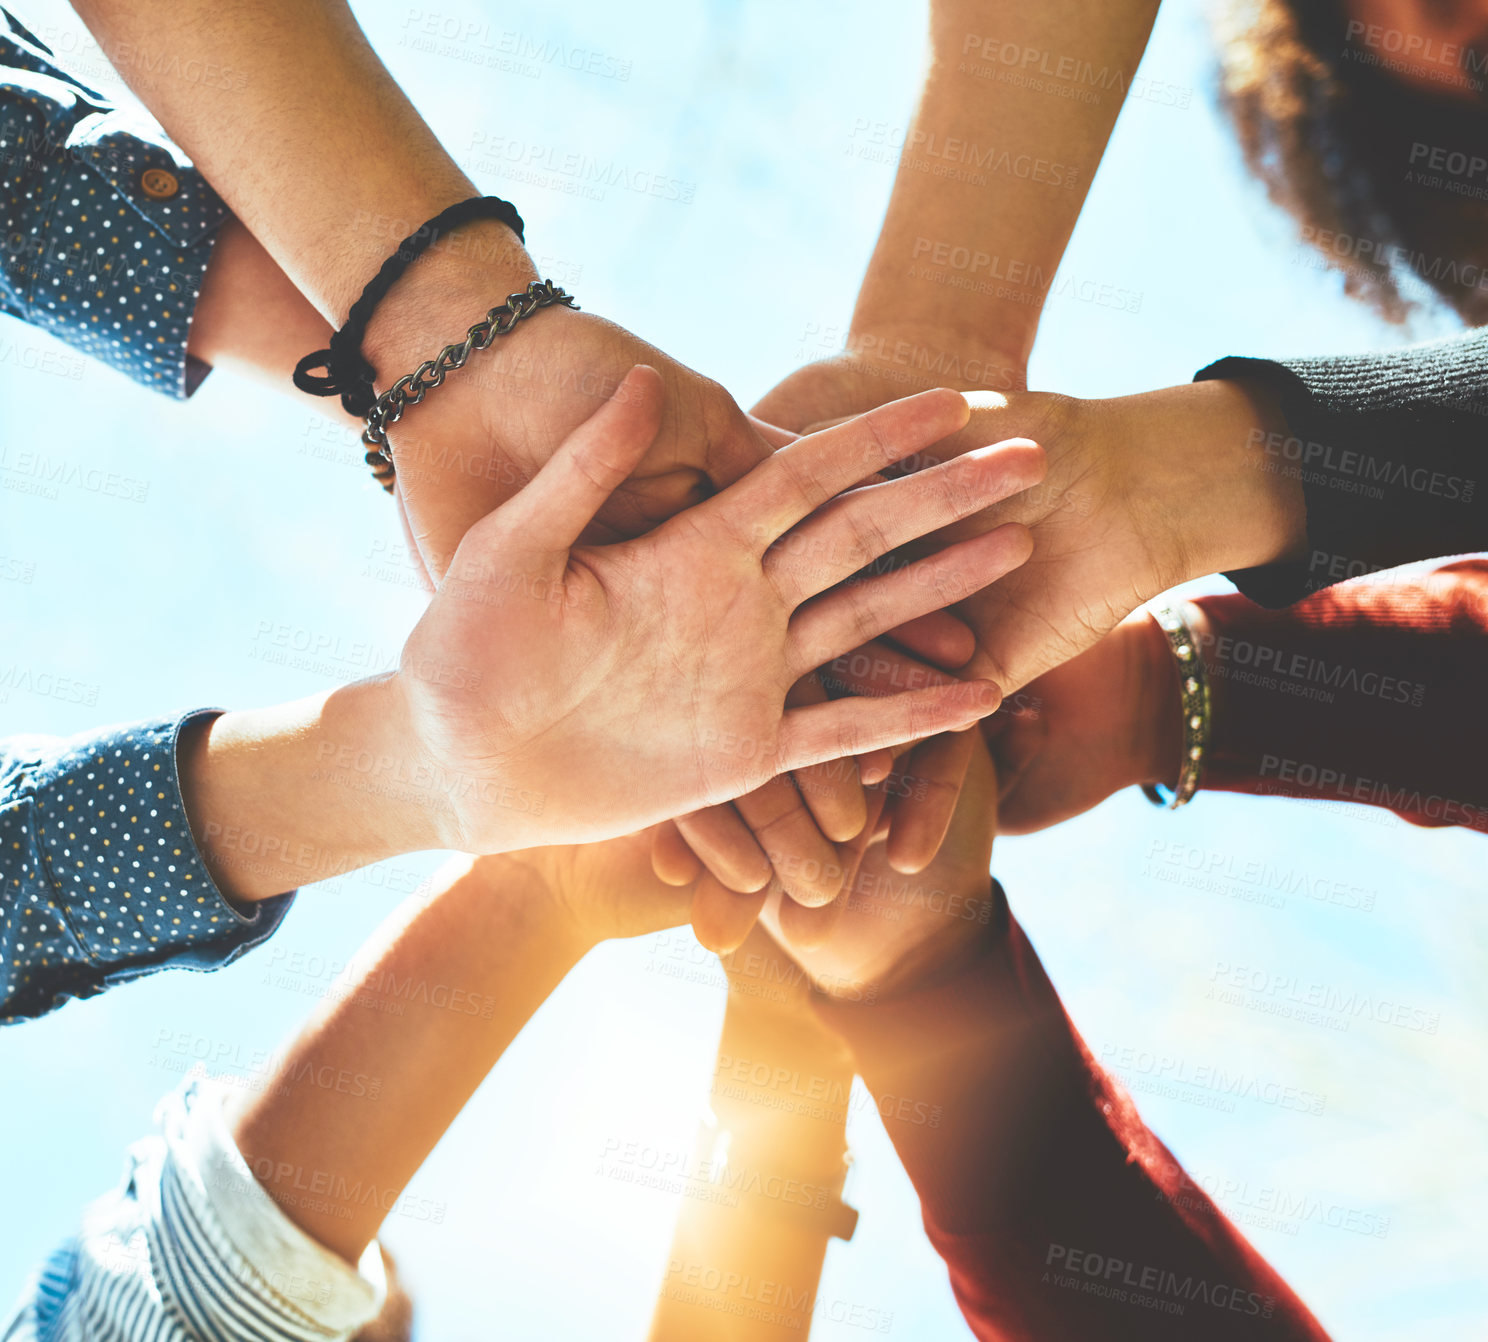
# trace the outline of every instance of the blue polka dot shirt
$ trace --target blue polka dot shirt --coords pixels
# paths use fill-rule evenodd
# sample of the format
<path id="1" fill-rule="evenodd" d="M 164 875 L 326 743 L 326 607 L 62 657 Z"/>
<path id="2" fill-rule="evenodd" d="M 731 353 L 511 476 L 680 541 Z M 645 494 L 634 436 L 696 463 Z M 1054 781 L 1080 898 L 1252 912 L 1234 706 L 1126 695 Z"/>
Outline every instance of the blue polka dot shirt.
<path id="1" fill-rule="evenodd" d="M 210 970 L 229 963 L 276 931 L 294 897 L 290 893 L 239 910 L 217 890 L 194 843 L 185 812 L 176 765 L 176 743 L 183 727 L 208 713 L 196 712 L 175 718 L 103 729 L 68 739 L 24 735 L 0 740 L 0 1024 L 42 1015 L 71 998 L 93 996 L 115 985 L 167 967 Z"/>
<path id="2" fill-rule="evenodd" d="M 156 124 L 120 109 L 63 70 L 46 46 L 0 9 L 0 227 L 0 310 L 38 327 L 155 390 L 179 398 L 189 395 L 209 370 L 185 352 L 189 327 L 217 231 L 228 214 L 226 206 Z"/>

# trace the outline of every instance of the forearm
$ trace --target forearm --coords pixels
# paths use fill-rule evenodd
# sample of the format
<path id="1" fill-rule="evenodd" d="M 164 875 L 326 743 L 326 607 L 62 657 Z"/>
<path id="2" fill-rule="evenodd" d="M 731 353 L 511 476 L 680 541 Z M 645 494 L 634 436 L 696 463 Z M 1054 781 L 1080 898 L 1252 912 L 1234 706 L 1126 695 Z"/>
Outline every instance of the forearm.
<path id="1" fill-rule="evenodd" d="M 997 350 L 1006 360 L 1001 370 L 988 360 L 983 384 L 1002 391 L 1021 386 L 1044 298 L 1068 242 L 1156 16 L 1157 0 L 1063 0 L 1037 5 L 971 0 L 935 0 L 931 17 L 931 63 L 916 115 L 909 129 L 885 221 L 852 318 L 855 344 L 870 358 L 878 335 L 940 343 L 938 353 L 978 355 Z M 1053 96 L 1044 85 L 1081 86 L 1081 71 L 1099 71 L 1097 96 L 1090 100 Z M 1011 67 L 1003 57 L 1010 50 L 1018 56 Z"/>
<path id="2" fill-rule="evenodd" d="M 303 354 L 326 346 L 332 330 L 326 319 L 298 289 L 256 238 L 238 221 L 230 218 L 220 227 L 189 330 L 187 352 L 209 366 L 231 371 L 268 384 L 281 393 L 291 393 L 293 370 Z M 318 411 L 359 430 L 362 422 L 345 413 L 338 398 L 322 398 L 310 402 Z"/>
<path id="3" fill-rule="evenodd" d="M 1307 1310 L 1142 1122 L 1130 1100 L 1088 1055 L 1020 928 L 1005 912 L 990 929 L 981 958 L 934 988 L 873 1006 L 822 1006 L 823 1016 L 852 1046 L 865 1082 L 876 1097 L 895 1097 L 884 1124 L 921 1199 L 927 1232 L 947 1264 L 959 1303 L 978 1338 L 1078 1337 L 1093 1342 L 1126 1338 L 1319 1341 L 1325 1335 Z M 1121 1274 L 1108 1294 L 1081 1290 L 1096 1262 Z M 1184 1278 L 1209 1283 L 1203 1303 L 1182 1294 Z M 1181 1310 L 1144 1309 L 1137 1298 L 1173 1301 Z"/>
<path id="4" fill-rule="evenodd" d="M 1232 569 L 1268 565 L 1298 557 L 1306 541 L 1306 513 L 1300 485 L 1293 477 L 1264 470 L 1253 445 L 1284 422 L 1275 399 L 1260 384 L 1238 379 L 1189 384 L 1098 402 L 1100 415 L 1109 418 L 1123 476 L 1131 482 L 1129 496 L 1139 535 L 1172 535 L 1174 569 L 1161 575 L 1166 586 Z"/>
<path id="5" fill-rule="evenodd" d="M 1460 825 L 1488 832 L 1488 791 L 1480 762 L 1488 755 L 1488 721 L 1482 707 L 1483 686 L 1488 683 L 1488 560 L 1469 558 L 1436 566 L 1418 565 L 1332 586 L 1283 611 L 1266 611 L 1238 596 L 1199 597 L 1195 632 L 1209 671 L 1215 725 L 1202 786 L 1225 790 L 1386 806 L 1419 825 Z M 1165 708 L 1176 721 L 1175 690 Z"/>
<path id="6" fill-rule="evenodd" d="M 351 980 L 299 1034 L 261 1090 L 245 1097 L 230 1118 L 245 1161 L 291 1221 L 354 1264 L 429 1152 L 522 1027 L 589 947 L 557 913 L 537 877 L 519 863 L 509 863 L 510 883 L 499 890 L 472 875 L 468 857 L 449 867 L 432 900 L 412 899 L 389 920 L 357 960 Z M 427 989 L 397 999 L 398 1012 L 382 1010 L 396 985 L 411 982 Z M 378 1190 L 376 1198 L 337 1195 L 346 1188 Z M 354 1078 L 345 1088 L 322 1083 L 325 1076 Z"/>
<path id="7" fill-rule="evenodd" d="M 439 781 L 423 767 L 404 722 L 401 700 L 391 677 L 360 682 L 293 704 L 223 714 L 183 732 L 178 754 L 182 794 L 193 834 L 211 876 L 223 893 L 239 901 L 256 901 L 402 853 L 442 847 L 445 807 Z"/>
<path id="8" fill-rule="evenodd" d="M 808 1328 L 826 1249 L 833 1234 L 851 1234 L 852 1215 L 839 1202 L 846 1171 L 846 1124 L 853 1069 L 841 1041 L 812 1018 L 800 973 L 785 965 L 759 933 L 725 960 L 730 986 L 709 1103 L 713 1122 L 701 1128 L 686 1176 L 698 1185 L 720 1183 L 734 1193 L 728 1200 L 706 1195 L 706 1186 L 682 1200 L 650 1333 L 651 1342 L 688 1342 L 702 1336 L 713 1342 L 760 1342 L 801 1336 Z M 749 1310 L 748 1282 L 777 1282 L 780 1307 L 763 1316 Z"/>
<path id="9" fill-rule="evenodd" d="M 76 8 L 106 51 L 125 45 L 167 50 L 183 64 L 196 60 L 230 64 L 240 76 L 227 92 L 174 77 L 178 62 L 128 62 L 123 72 L 134 91 L 193 160 L 289 279 L 335 326 L 400 238 L 441 209 L 477 193 L 379 61 L 346 5 L 335 0 L 267 0 L 252 5 L 215 3 L 211 0 L 157 0 L 143 4 L 113 0 L 80 0 Z M 524 284 L 532 268 L 518 241 L 502 225 L 482 224 L 484 272 Z M 284 164 L 294 164 L 293 189 L 285 189 Z"/>

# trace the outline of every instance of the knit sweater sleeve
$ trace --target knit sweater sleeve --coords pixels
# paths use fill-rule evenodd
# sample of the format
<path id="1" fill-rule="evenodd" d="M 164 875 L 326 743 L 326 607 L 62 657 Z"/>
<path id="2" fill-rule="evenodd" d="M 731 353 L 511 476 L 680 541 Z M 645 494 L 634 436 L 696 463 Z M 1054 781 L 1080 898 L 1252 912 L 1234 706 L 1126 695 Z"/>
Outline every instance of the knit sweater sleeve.
<path id="1" fill-rule="evenodd" d="M 1286 431 L 1254 434 L 1255 469 L 1290 475 L 1301 482 L 1307 514 L 1307 554 L 1303 560 L 1226 574 L 1244 594 L 1262 606 L 1279 609 L 1340 580 L 1418 560 L 1488 549 L 1488 501 L 1480 477 L 1488 463 L 1488 326 L 1442 340 L 1366 355 L 1280 360 L 1228 357 L 1201 370 L 1194 380 L 1245 379 L 1261 383 L 1277 397 L 1287 421 Z"/>

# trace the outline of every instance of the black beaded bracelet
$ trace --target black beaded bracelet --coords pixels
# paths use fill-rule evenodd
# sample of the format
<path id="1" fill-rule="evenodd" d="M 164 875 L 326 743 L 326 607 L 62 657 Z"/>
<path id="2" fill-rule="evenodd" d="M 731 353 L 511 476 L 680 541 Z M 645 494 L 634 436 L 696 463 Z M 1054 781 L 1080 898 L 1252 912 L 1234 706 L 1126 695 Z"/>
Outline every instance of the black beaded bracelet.
<path id="1" fill-rule="evenodd" d="M 349 310 L 345 324 L 333 334 L 327 348 L 310 353 L 298 362 L 292 378 L 297 389 L 322 397 L 339 395 L 346 412 L 364 418 L 374 405 L 376 371 L 364 357 L 361 347 L 367 325 L 377 305 L 417 257 L 435 245 L 441 235 L 466 222 L 484 218 L 496 219 L 509 227 L 521 242 L 525 241 L 523 221 L 513 205 L 497 197 L 475 197 L 446 208 L 400 242 Z"/>

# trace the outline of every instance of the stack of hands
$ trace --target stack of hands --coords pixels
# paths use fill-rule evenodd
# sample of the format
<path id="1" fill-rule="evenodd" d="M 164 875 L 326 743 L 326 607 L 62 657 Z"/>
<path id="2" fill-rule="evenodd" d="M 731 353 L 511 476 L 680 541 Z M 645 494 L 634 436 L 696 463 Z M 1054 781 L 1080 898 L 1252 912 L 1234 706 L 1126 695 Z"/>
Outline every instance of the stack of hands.
<path id="1" fill-rule="evenodd" d="M 424 784 L 417 804 L 360 791 L 364 857 L 433 846 L 486 854 L 607 840 L 648 847 L 657 876 L 687 894 L 699 939 L 720 952 L 741 944 L 759 915 L 789 945 L 826 948 L 863 870 L 915 875 L 932 866 L 967 790 L 985 827 L 995 809 L 990 757 L 1000 764 L 1004 827 L 1030 831 L 1079 812 L 1129 783 L 1173 781 L 1179 757 L 1178 692 L 1164 636 L 1136 605 L 1185 579 L 1285 558 L 1300 542 L 1304 519 L 1295 484 L 1253 468 L 1246 445 L 1278 413 L 1254 387 L 1213 381 L 1099 403 L 1044 393 L 906 389 L 870 358 L 847 354 L 795 371 L 746 415 L 722 389 L 601 318 L 557 307 L 522 329 L 524 364 L 586 370 L 586 379 L 454 378 L 393 431 L 400 511 L 435 592 L 392 677 L 339 691 L 317 705 L 312 773 L 329 796 L 357 759 Z M 375 320 L 367 342 L 379 366 L 398 366 L 479 301 L 467 272 L 436 257 L 416 267 Z M 211 811 L 212 785 L 250 758 L 257 716 L 230 713 L 202 731 L 192 817 Z M 227 892 L 251 899 L 285 888 L 262 871 L 213 867 Z M 933 972 L 936 961 L 901 935 L 898 953 Z"/>
<path id="2" fill-rule="evenodd" d="M 1047 1295 L 1039 1246 L 1099 1244 L 1195 1278 L 1255 1283 L 1291 1337 L 1320 1337 L 1318 1326 L 1207 1200 L 1172 1196 L 1182 1172 L 1088 1057 L 989 875 L 993 835 L 1054 825 L 1130 784 L 1194 785 L 1208 700 L 1182 697 L 1175 665 L 1207 637 L 1202 610 L 1176 647 L 1139 606 L 1185 580 L 1293 562 L 1309 550 L 1301 473 L 1270 469 L 1256 448 L 1289 430 L 1273 386 L 1254 370 L 1101 402 L 1027 391 L 1026 368 L 1047 286 L 954 285 L 918 258 L 961 252 L 1053 277 L 1122 99 L 1047 100 L 1006 81 L 960 76 L 986 7 L 940 0 L 931 7 L 931 61 L 843 353 L 794 371 L 746 413 L 724 389 L 596 314 L 547 305 L 409 407 L 388 436 L 400 519 L 433 593 L 393 672 L 276 708 L 201 715 L 66 747 L 22 808 L 70 867 L 33 877 L 0 995 L 35 1013 L 170 962 L 223 964 L 273 931 L 283 912 L 224 908 L 199 925 L 161 911 L 146 951 L 131 890 L 95 911 L 66 790 L 105 761 L 127 823 L 142 739 L 178 772 L 183 809 L 207 872 L 227 900 L 247 905 L 403 852 L 446 848 L 465 853 L 377 939 L 372 970 L 436 962 L 457 982 L 490 984 L 490 1015 L 357 1017 L 351 995 L 330 998 L 279 1065 L 280 1081 L 323 1064 L 400 1076 L 399 1094 L 352 1122 L 326 1087 L 277 1084 L 236 1104 L 226 1151 L 323 1247 L 359 1263 L 387 1206 L 325 1207 L 278 1186 L 283 1170 L 370 1170 L 376 1187 L 400 1189 L 524 1022 L 589 947 L 690 921 L 705 947 L 792 960 L 823 999 L 784 1024 L 790 1047 L 834 1029 L 870 1088 L 901 1088 L 849 1004 L 895 1001 L 882 1030 L 920 1072 L 910 1091 L 949 1096 L 942 1163 L 902 1124 L 890 1128 L 977 1335 L 1130 1336 L 1125 1314 L 1090 1324 L 1097 1301 Z M 170 60 L 128 61 L 128 83 L 189 159 L 157 143 L 204 209 L 196 244 L 164 250 L 203 276 L 183 346 L 144 371 L 186 385 L 177 357 L 264 373 L 280 384 L 333 325 L 351 332 L 384 395 L 501 300 L 540 279 L 517 229 L 483 214 L 419 255 L 366 315 L 366 285 L 406 229 L 478 194 L 379 62 L 345 4 L 76 1 L 80 15 L 108 50 L 169 52 Z M 996 24 L 1005 48 L 1063 52 L 1072 40 L 1134 77 L 1156 5 L 1013 6 Z M 972 143 L 990 124 L 1027 159 L 1061 167 L 1064 190 L 1019 173 L 986 184 L 925 170 L 919 143 Z M 66 1268 L 66 1336 L 95 1335 L 94 1296 L 121 1310 L 114 1278 L 157 1270 L 110 1253 Z M 159 1166 L 132 1179 L 93 1241 L 133 1242 Z M 989 1040 L 956 1049 L 957 1009 L 905 1026 L 936 990 L 982 994 L 964 1014 Z M 173 70 L 216 63 L 228 51 L 239 73 L 231 112 Z M 97 916 L 96 951 L 75 952 L 67 919 L 41 914 L 42 889 Z M 1466 397 L 1442 386 L 1390 411 L 1458 427 Z M 1453 551 L 1418 510 L 1410 542 L 1381 546 L 1389 562 Z M 51 54 L 6 22 L 27 79 Z M 59 84 L 55 128 L 71 133 L 72 85 Z"/>
<path id="3" fill-rule="evenodd" d="M 771 896 L 789 895 L 786 917 L 835 906 L 868 842 L 880 835 L 896 872 L 923 871 L 946 835 L 973 750 L 972 727 L 1009 696 L 1098 643 L 1143 601 L 1190 577 L 1285 559 L 1303 543 L 1304 511 L 1298 482 L 1254 468 L 1251 435 L 1282 422 L 1264 393 L 1239 381 L 1211 381 L 1100 403 L 1024 391 L 1039 306 L 904 275 L 927 238 L 1014 236 L 1030 267 L 1053 275 L 1120 102 L 1050 110 L 959 79 L 954 58 L 976 13 L 934 9 L 931 64 L 915 125 L 945 135 L 971 135 L 995 111 L 1029 145 L 1071 136 L 1089 170 L 1070 192 L 1018 180 L 990 193 L 901 167 L 842 355 L 794 371 L 747 414 L 723 388 L 597 314 L 559 306 L 540 311 L 409 410 L 390 435 L 403 523 L 436 591 L 395 676 L 282 710 L 224 715 L 182 741 L 185 801 L 210 870 L 229 896 L 258 900 L 317 878 L 316 862 L 235 864 L 209 842 L 227 824 L 277 836 L 303 852 L 334 854 L 337 871 L 413 848 L 451 846 L 479 853 L 610 838 L 652 826 L 657 871 L 694 889 L 693 923 L 708 946 L 737 946 Z M 402 233 L 478 192 L 387 74 L 344 6 L 276 7 L 253 19 L 194 2 L 171 15 L 170 40 L 183 59 L 242 49 L 253 79 L 230 124 L 182 82 L 131 67 L 130 85 L 230 207 L 192 328 L 196 356 L 283 378 L 348 312 Z M 419 366 L 498 302 L 541 276 L 507 224 L 483 217 L 419 256 L 372 310 L 360 346 L 381 390 Z M 1092 10 L 1083 22 L 1089 41 L 1134 70 L 1153 15 Z M 92 0 L 82 15 L 103 44 L 159 40 L 156 15 Z M 289 200 L 251 148 L 267 142 L 299 168 L 302 188 Z M 913 372 L 937 352 L 961 383 Z M 1030 737 L 1014 724 L 996 749 L 1028 754 Z M 1002 787 L 1021 793 L 1039 780 L 1006 770 Z M 1035 16 L 1056 35 L 1068 15 Z"/>

